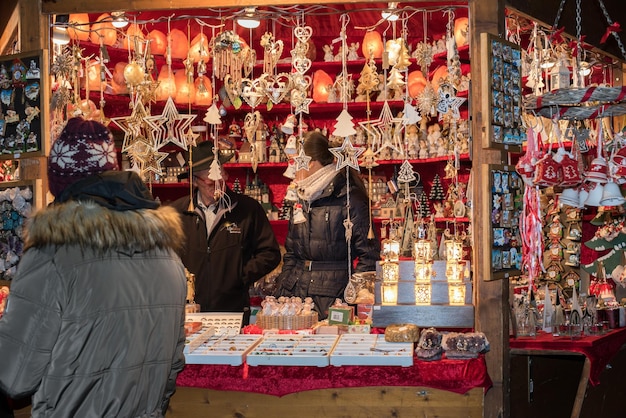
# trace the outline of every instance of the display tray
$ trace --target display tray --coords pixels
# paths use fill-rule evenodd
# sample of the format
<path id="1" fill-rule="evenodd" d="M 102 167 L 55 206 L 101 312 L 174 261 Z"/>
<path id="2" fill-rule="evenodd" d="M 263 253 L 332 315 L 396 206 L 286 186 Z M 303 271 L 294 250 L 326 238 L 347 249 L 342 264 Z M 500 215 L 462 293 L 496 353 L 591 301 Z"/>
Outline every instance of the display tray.
<path id="1" fill-rule="evenodd" d="M 187 336 L 185 341 L 184 354 L 186 355 L 193 352 L 195 350 L 212 336 L 216 333 L 216 328 L 212 326 L 203 325 L 200 329 L 190 335 Z"/>
<path id="2" fill-rule="evenodd" d="M 246 359 L 247 355 L 262 338 L 262 335 L 244 334 L 231 336 L 227 335 L 212 335 L 193 350 L 185 353 L 185 359 L 187 364 L 219 364 L 235 366 L 241 365 Z"/>
<path id="3" fill-rule="evenodd" d="M 330 365 L 329 358 L 330 354 L 338 339 L 338 335 L 265 335 L 264 339 L 247 355 L 246 361 L 248 365 L 253 366 L 267 365 L 276 366 L 313 366 L 324 367 Z"/>
<path id="4" fill-rule="evenodd" d="M 221 335 L 225 334 L 232 335 L 238 335 L 241 331 L 243 319 L 243 313 L 219 312 L 203 312 L 199 313 L 186 313 L 186 322 L 202 322 L 204 328 L 208 326 L 212 326 L 216 329 L 216 333 Z"/>
<path id="5" fill-rule="evenodd" d="M 330 365 L 336 366 L 357 365 L 386 366 L 399 366 L 408 367 L 413 365 L 413 343 L 407 343 L 387 342 L 382 334 L 345 334 L 341 335 L 332 352 L 330 358 Z"/>

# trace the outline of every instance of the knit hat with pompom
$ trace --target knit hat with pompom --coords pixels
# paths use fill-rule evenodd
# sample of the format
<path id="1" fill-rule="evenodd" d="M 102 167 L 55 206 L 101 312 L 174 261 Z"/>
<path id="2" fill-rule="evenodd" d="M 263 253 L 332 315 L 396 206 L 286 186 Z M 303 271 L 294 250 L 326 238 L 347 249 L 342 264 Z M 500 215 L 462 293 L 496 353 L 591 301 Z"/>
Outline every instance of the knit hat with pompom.
<path id="1" fill-rule="evenodd" d="M 107 127 L 98 122 L 84 119 L 80 117 L 76 117 L 69 120 L 60 135 L 52 145 L 48 162 L 48 180 L 50 192 L 56 197 L 60 195 L 65 188 L 74 183 L 91 175 L 111 170 L 119 170 L 117 155 L 113 136 Z"/>

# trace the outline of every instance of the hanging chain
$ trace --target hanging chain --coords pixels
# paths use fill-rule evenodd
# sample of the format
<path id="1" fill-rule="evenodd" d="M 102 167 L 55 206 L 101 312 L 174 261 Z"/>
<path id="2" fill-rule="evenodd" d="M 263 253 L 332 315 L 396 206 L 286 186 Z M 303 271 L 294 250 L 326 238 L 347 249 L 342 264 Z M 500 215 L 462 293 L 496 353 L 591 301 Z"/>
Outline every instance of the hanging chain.
<path id="1" fill-rule="evenodd" d="M 560 20 L 561 15 L 564 8 L 564 6 L 567 0 L 561 0 L 556 16 L 554 23 L 552 27 L 555 30 L 557 27 Z"/>
<path id="2" fill-rule="evenodd" d="M 615 39 L 617 43 L 624 58 L 626 59 L 626 50 L 623 43 L 622 43 L 621 39 L 615 31 L 611 32 Z M 608 13 L 602 0 L 598 0 L 603 13 L 607 22 L 609 26 L 613 25 L 613 23 Z"/>

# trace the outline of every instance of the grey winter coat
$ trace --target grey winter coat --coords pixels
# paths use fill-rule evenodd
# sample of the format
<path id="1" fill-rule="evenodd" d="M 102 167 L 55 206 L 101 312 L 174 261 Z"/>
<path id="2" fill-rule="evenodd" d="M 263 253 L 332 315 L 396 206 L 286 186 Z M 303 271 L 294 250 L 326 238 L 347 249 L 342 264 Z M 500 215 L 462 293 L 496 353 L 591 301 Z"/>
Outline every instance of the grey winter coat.
<path id="1" fill-rule="evenodd" d="M 173 208 L 158 206 L 136 174 L 125 172 L 97 176 L 96 181 L 80 181 L 72 186 L 73 192 L 63 203 L 56 203 L 40 211 L 29 220 L 26 231 L 25 251 L 12 283 L 5 314 L 0 320 L 0 389 L 15 397 L 32 394 L 32 417 L 159 417 L 164 415 L 175 388 L 175 378 L 184 366 L 184 325 L 186 286 L 184 268 L 176 252 L 184 239 L 179 217 Z"/>

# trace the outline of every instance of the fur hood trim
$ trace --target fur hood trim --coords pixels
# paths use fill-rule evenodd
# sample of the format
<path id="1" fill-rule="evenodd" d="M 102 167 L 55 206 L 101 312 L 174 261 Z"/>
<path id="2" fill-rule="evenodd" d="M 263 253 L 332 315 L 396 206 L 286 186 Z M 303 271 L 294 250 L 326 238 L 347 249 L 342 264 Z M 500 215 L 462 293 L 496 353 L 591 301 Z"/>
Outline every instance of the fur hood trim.
<path id="1" fill-rule="evenodd" d="M 174 208 L 163 206 L 156 209 L 145 209 L 122 211 L 114 211 L 90 201 L 69 201 L 64 203 L 50 206 L 38 212 L 27 221 L 24 236 L 25 250 L 31 247 L 74 245 L 101 250 L 113 249 L 132 252 L 169 248 L 179 251 L 184 241 L 184 234 L 180 216 Z"/>

